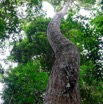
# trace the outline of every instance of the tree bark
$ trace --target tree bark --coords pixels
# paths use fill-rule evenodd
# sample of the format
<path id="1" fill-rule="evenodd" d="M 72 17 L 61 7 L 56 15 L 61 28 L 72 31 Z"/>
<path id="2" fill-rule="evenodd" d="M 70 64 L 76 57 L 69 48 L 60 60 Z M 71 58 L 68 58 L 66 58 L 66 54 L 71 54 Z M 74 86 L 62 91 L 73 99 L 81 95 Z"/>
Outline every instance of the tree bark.
<path id="1" fill-rule="evenodd" d="M 65 4 L 62 10 L 55 15 L 49 24 L 48 27 L 47 31 L 47 35 L 49 42 L 51 46 L 54 51 L 56 59 L 52 68 L 51 74 L 50 76 L 47 90 L 44 96 L 44 104 L 80 104 L 80 100 L 78 88 L 79 70 L 80 57 L 78 48 L 68 39 L 63 36 L 60 30 L 60 26 L 61 20 L 67 12 L 68 11 L 68 7 L 71 7 L 71 0 L 68 0 Z"/>

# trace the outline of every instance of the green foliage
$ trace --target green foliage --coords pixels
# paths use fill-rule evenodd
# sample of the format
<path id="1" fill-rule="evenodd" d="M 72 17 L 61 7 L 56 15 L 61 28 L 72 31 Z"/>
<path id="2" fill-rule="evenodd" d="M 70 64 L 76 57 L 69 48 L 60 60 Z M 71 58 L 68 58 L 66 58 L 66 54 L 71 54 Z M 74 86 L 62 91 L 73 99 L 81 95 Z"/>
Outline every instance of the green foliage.
<path id="1" fill-rule="evenodd" d="M 26 36 L 26 38 L 22 41 L 16 44 L 13 49 L 11 53 L 11 56 L 10 57 L 15 61 L 21 63 L 27 63 L 27 62 L 36 58 L 38 58 L 39 59 L 41 63 L 43 68 L 47 70 L 51 70 L 52 65 L 54 61 L 54 58 L 53 51 L 50 46 L 47 40 L 46 33 L 47 25 L 49 21 L 49 19 L 46 19 L 42 17 L 38 17 L 38 18 L 33 21 L 32 21 L 29 23 L 23 25 L 23 28 L 25 32 Z"/>
<path id="2" fill-rule="evenodd" d="M 103 21 L 103 13 L 102 13 L 98 14 L 98 16 L 92 21 L 92 25 L 93 23 L 94 25 L 97 30 L 98 31 L 103 34 L 103 25 L 102 27 Z"/>
<path id="3" fill-rule="evenodd" d="M 32 19 L 38 15 L 43 14 L 43 10 L 41 13 L 41 9 L 42 3 L 41 5 L 41 0 L 1 0 L 0 3 L 0 39 L 2 39 L 9 38 L 10 36 L 10 34 L 20 33 L 21 29 L 22 20 L 24 20 L 25 19 L 30 21 Z M 26 9 L 24 12 L 23 9 L 23 8 L 27 8 Z M 35 10 L 33 9 L 35 6 Z M 25 15 L 24 15 L 23 11 L 24 13 L 25 11 Z M 12 36 L 15 37 L 15 36 L 16 35 Z M 19 37 L 19 34 L 18 35 Z"/>
<path id="4" fill-rule="evenodd" d="M 2 38 L 2 40 L 5 36 L 5 24 L 6 26 L 4 19 L 0 18 L 0 38 Z"/>
<path id="5" fill-rule="evenodd" d="M 4 104 L 34 104 L 32 103 L 38 104 L 42 104 L 43 100 L 43 96 L 42 98 L 44 92 L 47 85 L 48 76 L 46 72 L 43 72 L 43 70 L 41 68 L 40 62 L 37 60 L 33 62 L 28 62 L 25 66 L 21 64 L 17 67 L 12 69 L 9 69 L 9 71 L 7 75 L 7 76 L 4 77 L 4 80 L 5 86 L 3 94 Z"/>
<path id="6" fill-rule="evenodd" d="M 96 0 L 79 0 L 83 3 L 94 4 L 95 4 Z"/>
<path id="7" fill-rule="evenodd" d="M 90 103 L 97 104 L 102 104 L 103 102 L 103 98 L 102 100 L 103 97 L 102 92 L 103 94 L 103 89 L 102 91 L 103 87 L 103 83 L 102 80 L 96 80 L 94 76 L 93 74 L 92 76 L 94 65 L 92 62 L 93 61 L 90 62 L 90 61 L 86 63 L 86 64 L 81 66 L 80 77 L 80 85 L 79 83 L 81 98 L 81 103 L 84 104 L 92 104 Z"/>
<path id="8" fill-rule="evenodd" d="M 83 28 L 83 33 L 81 37 L 79 37 L 79 39 L 81 38 L 81 42 L 80 42 L 83 48 L 83 51 L 81 51 L 81 59 L 80 76 L 80 88 L 82 104 L 92 104 L 90 103 L 96 104 L 100 104 L 98 103 L 102 104 L 103 102 L 103 94 L 102 96 L 103 91 L 101 90 L 103 85 L 102 81 L 103 77 L 102 75 L 103 73 L 103 64 L 102 62 L 103 56 L 102 56 L 103 54 L 101 50 L 103 49 L 102 45 L 102 41 L 101 37 L 103 36 L 102 33 L 103 32 L 97 29 L 102 27 L 102 25 L 96 25 L 97 22 L 92 22 L 91 26 L 92 25 L 95 26 L 91 28 L 88 24 L 86 24 L 84 30 Z M 95 21 L 97 18 L 96 16 L 96 18 L 91 21 Z M 98 27 L 95 27 L 96 26 Z"/>
<path id="9" fill-rule="evenodd" d="M 16 29 L 17 28 L 19 24 L 19 20 L 16 14 L 16 9 L 15 11 L 16 6 L 15 8 L 16 4 L 16 3 L 10 0 L 2 0 L 0 3 L 0 39 L 8 38 L 7 33 L 9 34 L 17 32 L 17 30 L 20 28 Z"/>

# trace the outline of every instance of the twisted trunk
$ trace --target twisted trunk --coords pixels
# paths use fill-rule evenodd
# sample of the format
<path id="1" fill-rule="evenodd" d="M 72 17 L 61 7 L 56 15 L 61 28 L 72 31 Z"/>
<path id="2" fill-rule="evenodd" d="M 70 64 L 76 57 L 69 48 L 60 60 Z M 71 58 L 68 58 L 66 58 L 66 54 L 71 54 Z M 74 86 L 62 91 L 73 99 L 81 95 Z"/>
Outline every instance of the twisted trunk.
<path id="1" fill-rule="evenodd" d="M 60 23 L 62 18 L 66 13 L 71 4 L 71 2 L 72 1 L 68 0 L 65 4 L 63 8 L 60 12 L 55 15 L 51 21 L 48 26 L 47 35 L 49 42 L 51 46 L 54 51 L 56 59 L 52 68 L 52 72 L 51 73 L 47 90 L 44 97 L 44 104 L 80 104 L 79 94 L 78 90 L 78 86 L 79 68 L 79 59 L 80 61 L 79 51 L 77 47 L 71 42 L 63 36 L 60 30 Z"/>

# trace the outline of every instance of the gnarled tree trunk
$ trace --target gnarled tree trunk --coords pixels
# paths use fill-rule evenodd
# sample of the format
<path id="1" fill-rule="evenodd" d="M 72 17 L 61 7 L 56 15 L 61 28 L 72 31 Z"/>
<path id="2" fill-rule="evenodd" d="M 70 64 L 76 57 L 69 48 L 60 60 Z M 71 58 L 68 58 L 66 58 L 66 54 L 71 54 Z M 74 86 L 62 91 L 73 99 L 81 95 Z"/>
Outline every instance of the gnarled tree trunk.
<path id="1" fill-rule="evenodd" d="M 80 104 L 80 101 L 78 89 L 78 85 L 79 69 L 80 57 L 78 48 L 71 42 L 63 36 L 60 30 L 60 23 L 62 18 L 66 13 L 68 9 L 68 7 L 70 7 L 71 2 L 72 1 L 68 0 L 65 4 L 63 8 L 60 12 L 55 15 L 51 21 L 48 26 L 47 35 L 49 42 L 54 51 L 56 59 L 52 68 L 52 72 L 51 73 L 47 90 L 44 97 L 44 104 Z"/>

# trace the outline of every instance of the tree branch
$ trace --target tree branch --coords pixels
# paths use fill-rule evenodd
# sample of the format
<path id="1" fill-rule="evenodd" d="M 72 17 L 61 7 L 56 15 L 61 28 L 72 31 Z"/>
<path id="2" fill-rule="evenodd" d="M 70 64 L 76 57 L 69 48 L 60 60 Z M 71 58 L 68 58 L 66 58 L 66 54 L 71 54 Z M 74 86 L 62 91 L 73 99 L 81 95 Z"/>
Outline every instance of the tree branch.
<path id="1" fill-rule="evenodd" d="M 67 0 L 67 1 L 60 12 L 58 13 L 61 13 L 63 17 L 65 16 L 68 10 L 68 8 L 71 8 L 71 3 L 72 5 L 73 0 Z"/>

